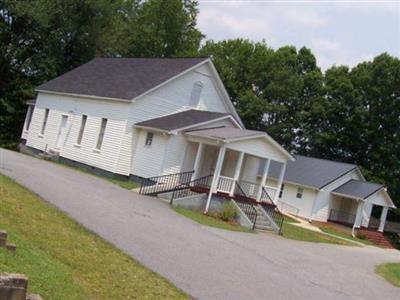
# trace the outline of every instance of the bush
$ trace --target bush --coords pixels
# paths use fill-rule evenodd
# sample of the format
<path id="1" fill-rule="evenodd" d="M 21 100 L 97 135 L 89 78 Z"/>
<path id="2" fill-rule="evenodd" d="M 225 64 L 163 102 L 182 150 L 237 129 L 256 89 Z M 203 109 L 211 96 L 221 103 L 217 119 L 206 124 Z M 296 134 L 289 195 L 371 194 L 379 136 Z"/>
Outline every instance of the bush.
<path id="1" fill-rule="evenodd" d="M 221 213 L 221 219 L 225 221 L 228 221 L 234 219 L 238 214 L 238 212 L 236 206 L 231 202 L 226 202 L 228 203 L 224 203 L 222 212 Z"/>

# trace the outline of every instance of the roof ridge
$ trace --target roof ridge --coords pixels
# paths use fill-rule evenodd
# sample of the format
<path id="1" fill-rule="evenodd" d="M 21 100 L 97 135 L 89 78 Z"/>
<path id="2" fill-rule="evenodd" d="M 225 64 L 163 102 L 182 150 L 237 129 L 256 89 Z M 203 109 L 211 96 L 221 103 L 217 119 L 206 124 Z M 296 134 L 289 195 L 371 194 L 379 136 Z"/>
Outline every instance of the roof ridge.
<path id="1" fill-rule="evenodd" d="M 350 165 L 358 167 L 358 165 L 354 163 L 350 163 L 334 160 L 329 159 L 321 158 L 310 156 L 303 155 L 297 154 L 294 155 L 297 156 L 304 157 L 306 158 L 318 160 L 332 162 L 341 164 Z"/>

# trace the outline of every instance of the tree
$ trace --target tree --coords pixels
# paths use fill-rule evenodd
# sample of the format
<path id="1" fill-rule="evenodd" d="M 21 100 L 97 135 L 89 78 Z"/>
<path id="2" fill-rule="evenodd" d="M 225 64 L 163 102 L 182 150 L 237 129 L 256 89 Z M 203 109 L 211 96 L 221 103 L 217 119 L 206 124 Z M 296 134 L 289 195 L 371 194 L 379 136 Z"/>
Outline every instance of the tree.
<path id="1" fill-rule="evenodd" d="M 196 26 L 197 21 L 198 5 L 197 1 L 193 0 L 150 0 L 142 3 L 138 9 L 137 17 L 133 23 L 132 44 L 127 47 L 123 54 L 136 57 L 168 57 L 184 55 L 188 53 L 197 53 L 203 36 Z"/>
<path id="2" fill-rule="evenodd" d="M 301 48 L 298 52 L 295 47 L 283 47 L 275 51 L 268 47 L 265 42 L 255 43 L 248 40 L 236 39 L 216 43 L 211 41 L 207 42 L 200 51 L 200 56 L 211 55 L 216 66 L 224 82 L 233 103 L 236 107 L 247 128 L 266 131 L 287 148 L 291 150 L 304 152 L 302 149 L 307 147 L 309 142 L 309 134 L 313 133 L 313 119 L 318 120 L 324 115 L 322 111 L 324 106 L 320 102 L 324 100 L 322 96 L 323 84 L 323 76 L 316 64 L 315 58 L 309 49 Z"/>

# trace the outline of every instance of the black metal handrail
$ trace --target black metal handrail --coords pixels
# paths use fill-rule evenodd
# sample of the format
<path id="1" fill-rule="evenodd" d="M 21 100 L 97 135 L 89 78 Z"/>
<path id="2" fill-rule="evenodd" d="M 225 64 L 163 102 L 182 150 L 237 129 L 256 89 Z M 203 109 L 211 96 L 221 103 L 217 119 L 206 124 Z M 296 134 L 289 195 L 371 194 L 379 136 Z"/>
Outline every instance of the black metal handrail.
<path id="1" fill-rule="evenodd" d="M 269 194 L 265 188 L 265 187 L 262 188 L 261 201 L 264 202 L 265 202 L 269 204 L 270 205 L 276 206 L 275 205 L 272 199 Z"/>
<path id="2" fill-rule="evenodd" d="M 278 208 L 274 205 L 269 204 L 266 202 L 261 202 L 260 204 L 262 208 L 263 208 L 265 212 L 274 222 L 278 228 L 278 234 L 281 235 L 283 231 L 284 217 L 284 215 L 283 214 L 279 212 Z"/>
<path id="3" fill-rule="evenodd" d="M 191 181 L 191 178 L 194 172 L 193 170 L 189 172 L 184 172 L 172 174 L 158 176 L 146 178 L 142 179 L 142 180 L 139 192 L 140 194 L 151 195 L 173 191 L 178 185 L 184 184 Z"/>
<path id="4" fill-rule="evenodd" d="M 208 175 L 182 184 L 177 186 L 176 187 L 171 197 L 170 204 L 172 205 L 174 200 L 177 199 L 187 197 L 201 193 L 204 193 L 209 192 L 211 186 L 213 175 Z"/>
<path id="5" fill-rule="evenodd" d="M 235 188 L 234 195 L 233 199 L 238 206 L 246 215 L 253 224 L 252 227 L 254 229 L 257 219 L 257 211 L 254 207 L 254 203 L 253 199 L 249 198 L 245 193 L 241 187 L 236 181 L 235 183 Z"/>

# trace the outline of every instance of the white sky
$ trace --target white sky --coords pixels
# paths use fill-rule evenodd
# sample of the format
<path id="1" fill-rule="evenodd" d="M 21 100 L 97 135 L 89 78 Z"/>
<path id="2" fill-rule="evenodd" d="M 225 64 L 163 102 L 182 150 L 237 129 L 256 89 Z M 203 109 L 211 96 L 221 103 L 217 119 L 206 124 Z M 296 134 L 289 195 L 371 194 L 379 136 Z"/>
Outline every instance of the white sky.
<path id="1" fill-rule="evenodd" d="M 199 0 L 198 28 L 206 35 L 206 39 L 220 40 L 240 37 L 258 41 L 265 40 L 267 44 L 276 49 L 285 45 L 305 46 L 311 49 L 317 59 L 320 66 L 325 69 L 334 64 L 338 65 L 343 64 L 353 66 L 362 61 L 370 59 L 384 51 L 400 58 L 400 0 L 380 1 L 369 1 L 365 0 L 351 1 L 282 0 L 278 1 L 262 0 Z"/>

